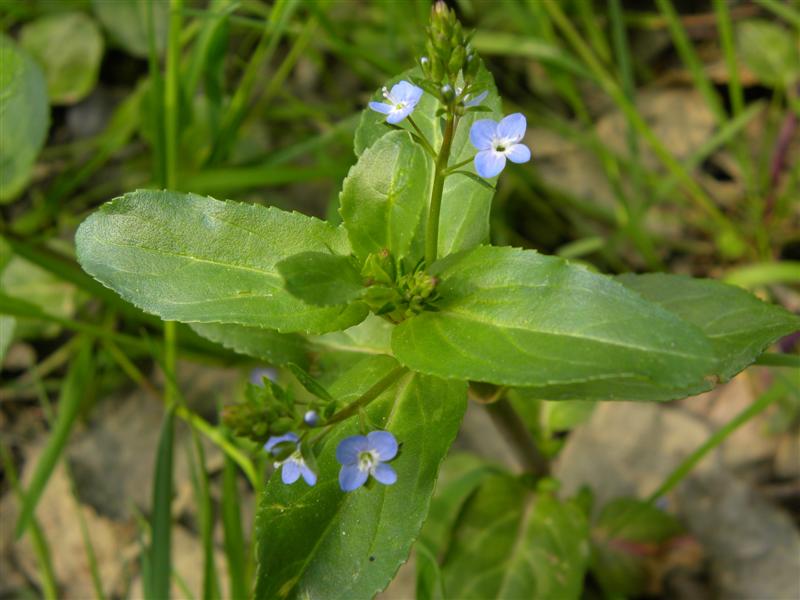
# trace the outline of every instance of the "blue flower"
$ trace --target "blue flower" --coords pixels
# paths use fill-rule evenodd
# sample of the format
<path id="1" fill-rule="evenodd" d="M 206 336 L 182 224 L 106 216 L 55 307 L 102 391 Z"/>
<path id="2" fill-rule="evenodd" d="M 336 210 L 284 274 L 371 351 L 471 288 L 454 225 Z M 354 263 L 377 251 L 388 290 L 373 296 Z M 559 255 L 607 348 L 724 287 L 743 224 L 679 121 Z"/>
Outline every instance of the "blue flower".
<path id="1" fill-rule="evenodd" d="M 336 451 L 337 461 L 343 465 L 340 471 L 339 480 L 341 489 L 346 492 L 352 491 L 362 486 L 367 481 L 369 474 L 382 484 L 389 485 L 394 484 L 397 479 L 397 475 L 393 468 L 384 462 L 394 459 L 397 454 L 398 445 L 394 435 L 386 431 L 373 431 L 366 436 L 356 435 L 343 439 L 339 444 Z"/>
<path id="2" fill-rule="evenodd" d="M 314 486 L 317 480 L 317 476 L 306 464 L 302 456 L 299 446 L 299 437 L 295 434 L 290 432 L 280 436 L 273 436 L 269 438 L 264 447 L 266 451 L 274 455 L 279 453 L 278 445 L 287 442 L 294 443 L 296 449 L 292 454 L 285 459 L 274 463 L 275 468 L 281 468 L 281 478 L 284 484 L 293 484 L 302 476 L 306 483 L 310 486 Z"/>
<path id="3" fill-rule="evenodd" d="M 387 115 L 386 122 L 392 124 L 396 124 L 400 122 L 412 113 L 419 101 L 423 93 L 422 88 L 416 86 L 406 81 L 400 81 L 391 88 L 389 92 L 385 86 L 383 89 L 383 95 L 388 101 L 388 103 L 374 102 L 369 102 L 369 108 L 379 113 Z"/>
<path id="4" fill-rule="evenodd" d="M 470 130 L 470 141 L 478 150 L 474 162 L 477 173 L 485 178 L 490 178 L 498 175 L 505 167 L 507 158 L 515 163 L 524 163 L 530 161 L 531 155 L 528 147 L 520 143 L 525 133 L 526 127 L 526 119 L 520 112 L 505 117 L 498 123 L 492 120 L 484 119 L 475 121 Z"/>

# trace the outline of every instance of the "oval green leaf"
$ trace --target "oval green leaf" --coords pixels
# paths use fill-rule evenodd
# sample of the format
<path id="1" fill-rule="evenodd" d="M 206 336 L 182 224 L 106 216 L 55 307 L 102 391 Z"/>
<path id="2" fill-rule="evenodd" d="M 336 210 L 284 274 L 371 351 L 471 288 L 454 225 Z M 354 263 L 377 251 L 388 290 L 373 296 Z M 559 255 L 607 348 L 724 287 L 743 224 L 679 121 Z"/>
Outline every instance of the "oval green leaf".
<path id="1" fill-rule="evenodd" d="M 51 14 L 26 24 L 22 29 L 20 35 L 20 43 L 43 67 L 47 83 L 48 94 L 53 104 L 72 104 L 84 98 L 94 87 L 97 81 L 104 45 L 103 38 L 94 20 L 80 12 Z"/>
<path id="2" fill-rule="evenodd" d="M 424 230 L 433 169 L 432 160 L 418 143 L 414 142 L 409 133 L 402 131 L 391 131 L 364 151 L 345 179 L 340 197 L 340 212 L 355 254 L 363 261 L 369 255 L 388 248 L 395 258 L 409 257 L 412 265 L 424 255 Z"/>
<path id="3" fill-rule="evenodd" d="M 230 323 L 288 332 L 322 333 L 348 327 L 365 319 L 367 308 L 359 304 L 343 307 L 313 307 L 299 300 L 286 291 L 276 265 L 281 259 L 303 251 L 350 253 L 345 231 L 308 216 L 255 205 L 218 201 L 211 198 L 174 192 L 138 190 L 105 204 L 82 223 L 76 235 L 79 262 L 88 273 L 135 305 L 166 320 L 201 323 Z"/>
<path id="4" fill-rule="evenodd" d="M 622 284 L 638 293 L 647 300 L 659 305 L 702 330 L 710 342 L 717 358 L 716 368 L 712 373 L 722 380 L 728 380 L 754 361 L 763 351 L 780 338 L 800 330 L 800 318 L 781 307 L 764 302 L 741 288 L 710 279 L 698 279 L 680 275 L 652 274 L 640 275 L 626 274 L 616 278 Z"/>
<path id="5" fill-rule="evenodd" d="M 658 306 L 648 302 L 615 281 L 555 257 L 512 248 L 487 246 L 460 253 L 433 264 L 431 272 L 441 280 L 438 288 L 441 298 L 437 312 L 425 312 L 396 326 L 391 345 L 399 361 L 417 371 L 447 377 L 489 382 L 502 385 L 535 386 L 622 379 L 649 382 L 669 387 L 701 380 L 714 366 L 713 350 L 701 331 Z"/>
<path id="6" fill-rule="evenodd" d="M 358 418 L 354 417 L 338 426 L 318 448 L 319 479 L 315 487 L 309 487 L 302 483 L 285 486 L 276 472 L 269 481 L 259 507 L 256 529 L 259 563 L 256 593 L 258 599 L 291 598 L 319 598 L 347 600 L 372 597 L 384 588 L 405 560 L 426 516 L 439 466 L 456 434 L 466 407 L 466 386 L 463 382 L 449 381 L 409 372 L 367 407 L 367 413 L 376 426 L 391 431 L 402 445 L 399 455 L 390 463 L 399 477 L 395 485 L 383 486 L 374 482 L 351 493 L 341 492 L 338 481 L 339 465 L 334 457 L 336 445 L 343 438 L 358 433 Z M 328 388 L 331 393 L 342 401 L 351 401 L 396 367 L 397 363 L 389 357 L 367 357 Z"/>
<path id="7" fill-rule="evenodd" d="M 119 45 L 132 55 L 143 58 L 148 58 L 150 22 L 154 28 L 154 41 L 157 52 L 161 54 L 165 50 L 169 18 L 169 2 L 162 1 L 154 2 L 143 2 L 139 0 L 92 0 L 92 7 L 96 16 L 112 37 Z"/>
<path id="8" fill-rule="evenodd" d="M 589 557 L 589 531 L 586 517 L 575 502 L 561 502 L 548 492 L 535 493 L 519 480 L 508 475 L 497 475 L 486 480 L 461 514 L 442 567 L 445 597 L 462 600 L 496 598 L 549 598 L 567 600 L 579 598 L 583 588 L 583 580 Z"/>
<path id="9" fill-rule="evenodd" d="M 28 54 L 20 49 L 7 37 L 0 33 L 0 204 L 13 200 L 28 183 L 34 163 L 44 143 L 49 125 L 49 111 L 45 78 L 40 68 Z"/>

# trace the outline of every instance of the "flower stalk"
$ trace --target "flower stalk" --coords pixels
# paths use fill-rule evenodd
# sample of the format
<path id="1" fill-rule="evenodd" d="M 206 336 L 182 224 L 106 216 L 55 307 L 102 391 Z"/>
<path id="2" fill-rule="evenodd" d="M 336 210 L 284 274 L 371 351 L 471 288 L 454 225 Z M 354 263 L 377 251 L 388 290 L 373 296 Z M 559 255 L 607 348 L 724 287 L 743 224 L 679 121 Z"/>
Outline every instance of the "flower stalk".
<path id="1" fill-rule="evenodd" d="M 457 124 L 456 116 L 452 112 L 448 114 L 443 139 L 436 162 L 434 179 L 432 189 L 427 222 L 425 245 L 425 262 L 428 267 L 436 260 L 438 252 L 438 243 L 439 225 L 444 182 L 446 177 L 451 147 Z"/>

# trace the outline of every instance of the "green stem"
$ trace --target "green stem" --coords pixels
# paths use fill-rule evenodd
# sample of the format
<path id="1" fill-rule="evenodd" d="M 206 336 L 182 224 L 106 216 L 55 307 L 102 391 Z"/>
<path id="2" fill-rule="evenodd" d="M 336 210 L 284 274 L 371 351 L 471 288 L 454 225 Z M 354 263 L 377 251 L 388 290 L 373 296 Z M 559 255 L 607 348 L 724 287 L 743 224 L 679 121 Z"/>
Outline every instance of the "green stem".
<path id="1" fill-rule="evenodd" d="M 435 160 L 437 155 L 435 151 L 429 141 L 410 115 L 407 117 L 408 121 L 419 137 L 422 143 L 425 148 L 431 155 Z"/>
<path id="2" fill-rule="evenodd" d="M 465 160 L 450 166 L 445 170 L 445 175 L 449 175 L 458 169 L 473 161 L 474 160 L 474 156 Z"/>
<path id="3" fill-rule="evenodd" d="M 444 182 L 453 138 L 456 126 L 456 118 L 451 112 L 447 118 L 442 143 L 436 163 L 428 216 L 426 235 L 425 262 L 428 267 L 436 260 L 438 251 L 438 240 L 440 213 Z"/>
<path id="4" fill-rule="evenodd" d="M 378 381 L 357 399 L 344 408 L 333 415 L 325 424 L 330 425 L 344 420 L 358 413 L 360 409 L 365 407 L 379 396 L 408 371 L 406 367 L 398 366 Z"/>
<path id="5" fill-rule="evenodd" d="M 499 400 L 485 405 L 487 411 L 496 425 L 503 433 L 508 441 L 512 443 L 527 471 L 538 478 L 547 476 L 550 471 L 549 462 L 536 445 L 527 428 L 509 401 L 502 396 Z"/>

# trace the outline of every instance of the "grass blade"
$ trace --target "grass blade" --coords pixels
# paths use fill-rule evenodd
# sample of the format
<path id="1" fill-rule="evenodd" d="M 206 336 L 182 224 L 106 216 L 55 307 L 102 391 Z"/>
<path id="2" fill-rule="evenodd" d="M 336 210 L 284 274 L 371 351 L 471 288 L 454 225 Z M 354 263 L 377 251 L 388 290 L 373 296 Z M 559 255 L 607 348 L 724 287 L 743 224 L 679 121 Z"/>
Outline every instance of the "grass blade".
<path id="1" fill-rule="evenodd" d="M 709 108 L 715 116 L 718 123 L 724 123 L 727 117 L 725 110 L 719 97 L 704 69 L 680 20 L 671 0 L 656 0 L 656 4 L 667 21 L 668 27 L 677 51 L 685 65 L 689 70 L 695 86 L 704 98 Z"/>
<path id="2" fill-rule="evenodd" d="M 151 531 L 151 543 L 148 554 L 148 569 L 149 581 L 145 587 L 151 600 L 162 600 L 169 597 L 171 568 L 171 513 L 173 465 L 174 419 L 174 406 L 169 406 L 163 422 L 157 451 L 152 500 Z"/>
<path id="3" fill-rule="evenodd" d="M 49 544 L 36 518 L 31 516 L 30 531 L 31 539 L 35 556 L 38 563 L 43 597 L 47 600 L 56 600 L 58 596 L 58 590 L 50 555 Z M 2 462 L 4 472 L 21 504 L 25 499 L 19 483 L 17 473 L 10 453 L 4 444 L 0 443 L 0 458 Z"/>
<path id="4" fill-rule="evenodd" d="M 16 530 L 16 537 L 20 538 L 32 521 L 36 506 L 63 451 L 73 425 L 82 405 L 86 390 L 91 380 L 92 363 L 89 343 L 84 343 L 75 360 L 71 365 L 61 390 L 57 416 L 50 436 L 35 469 L 33 478 L 26 492 Z"/>
<path id="5" fill-rule="evenodd" d="M 222 504 L 222 517 L 224 536 L 224 545 L 230 581 L 230 597 L 234 599 L 247 598 L 250 587 L 246 575 L 246 566 L 245 545 L 242 528 L 237 481 L 237 475 L 236 464 L 229 456 L 225 456 L 223 475 Z"/>
<path id="6" fill-rule="evenodd" d="M 201 597 L 205 600 L 217 600 L 221 597 L 218 576 L 214 559 L 214 545 L 213 540 L 214 514 L 211 499 L 208 475 L 206 471 L 206 463 L 204 450 L 196 431 L 192 429 L 192 447 L 187 451 L 197 507 L 197 515 L 203 548 L 204 557 L 202 590 Z"/>

